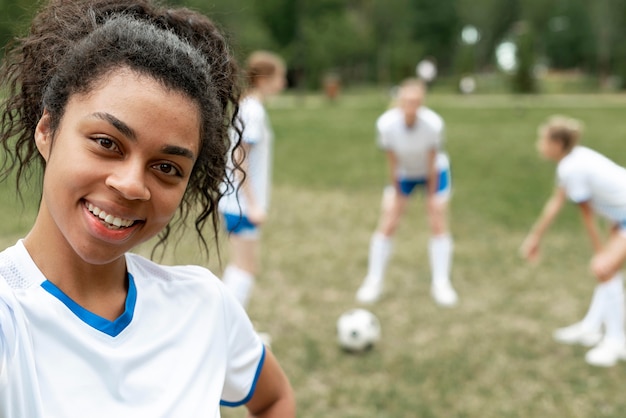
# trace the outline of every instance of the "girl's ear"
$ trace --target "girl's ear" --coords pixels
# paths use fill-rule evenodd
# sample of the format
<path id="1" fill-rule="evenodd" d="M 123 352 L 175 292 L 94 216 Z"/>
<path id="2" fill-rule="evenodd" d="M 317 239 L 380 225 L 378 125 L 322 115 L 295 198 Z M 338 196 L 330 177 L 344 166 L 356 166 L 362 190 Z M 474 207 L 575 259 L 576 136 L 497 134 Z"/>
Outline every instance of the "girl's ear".
<path id="1" fill-rule="evenodd" d="M 49 157 L 52 143 L 53 136 L 51 126 L 50 115 L 46 109 L 44 112 L 38 123 L 34 134 L 36 145 L 38 149 L 40 154 L 44 159 L 47 163 Z"/>

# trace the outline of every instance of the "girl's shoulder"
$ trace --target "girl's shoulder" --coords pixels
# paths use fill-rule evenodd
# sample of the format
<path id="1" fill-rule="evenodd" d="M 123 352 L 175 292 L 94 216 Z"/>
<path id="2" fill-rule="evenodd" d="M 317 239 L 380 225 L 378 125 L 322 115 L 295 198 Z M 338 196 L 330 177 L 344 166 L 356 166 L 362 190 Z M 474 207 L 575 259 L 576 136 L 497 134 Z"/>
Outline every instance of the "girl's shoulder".
<path id="1" fill-rule="evenodd" d="M 444 122 L 442 117 L 437 113 L 431 109 L 425 106 L 421 106 L 418 112 L 418 115 L 420 119 L 420 122 L 424 123 L 430 126 L 433 130 L 437 131 L 441 131 L 444 126 Z"/>
<path id="2" fill-rule="evenodd" d="M 196 265 L 177 265 L 171 266 L 159 264 L 140 255 L 133 253 L 126 253 L 126 259 L 128 272 L 137 280 L 146 280 L 161 281 L 171 283 L 185 283 L 189 285 L 195 285 L 203 287 L 210 286 L 208 287 L 220 286 L 221 280 L 208 269 L 204 267 Z"/>
<path id="3" fill-rule="evenodd" d="M 265 108 L 262 102 L 257 98 L 253 96 L 246 96 L 240 101 L 239 106 L 241 113 L 258 113 L 265 114 Z"/>
<path id="4" fill-rule="evenodd" d="M 559 162 L 557 166 L 557 172 L 560 177 L 564 177 L 577 174 L 596 172 L 606 169 L 609 165 L 613 165 L 614 163 L 601 153 L 587 147 L 577 145 L 564 157 Z"/>
<path id="5" fill-rule="evenodd" d="M 403 114 L 399 108 L 394 107 L 385 111 L 382 115 L 379 116 L 376 122 L 376 126 L 381 132 L 388 129 L 392 129 L 396 126 L 403 126 Z"/>
<path id="6" fill-rule="evenodd" d="M 7 248 L 0 252 L 0 284 L 6 289 L 13 289 L 13 290 L 30 288 L 41 284 L 46 279 L 33 261 L 25 247 L 21 239 L 14 245 Z"/>

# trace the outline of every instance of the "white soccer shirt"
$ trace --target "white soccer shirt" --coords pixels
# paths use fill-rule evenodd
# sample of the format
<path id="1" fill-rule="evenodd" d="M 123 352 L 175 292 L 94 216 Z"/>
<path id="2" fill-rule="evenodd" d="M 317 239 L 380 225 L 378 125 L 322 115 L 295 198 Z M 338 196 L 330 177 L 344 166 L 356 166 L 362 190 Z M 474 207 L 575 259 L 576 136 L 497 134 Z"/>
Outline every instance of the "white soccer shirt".
<path id="1" fill-rule="evenodd" d="M 0 253 L 0 418 L 55 418 L 220 417 L 220 403 L 233 406 L 246 402 L 252 394 L 264 359 L 265 350 L 241 306 L 208 270 L 194 266 L 165 267 L 133 254 L 126 255 L 129 278 L 129 290 L 124 314 L 112 322 L 86 311 L 66 297 L 43 276 L 21 242 Z"/>
<path id="2" fill-rule="evenodd" d="M 582 146 L 576 146 L 569 154 L 560 161 L 557 167 L 557 176 L 558 184 L 564 188 L 569 199 L 577 203 L 589 201 L 593 209 L 601 215 L 615 222 L 621 222 L 626 221 L 626 170 L 598 152 Z"/>
<path id="3" fill-rule="evenodd" d="M 248 164 L 248 169 L 246 181 L 251 182 L 252 190 L 260 206 L 267 211 L 269 205 L 271 174 L 273 134 L 265 108 L 259 100 L 253 97 L 247 97 L 240 103 L 239 114 L 239 122 L 243 128 L 243 134 L 242 141 L 250 145 L 250 151 L 246 156 Z M 220 200 L 220 210 L 225 213 L 235 214 L 246 213 L 247 203 L 241 191 L 237 194 L 232 190 Z M 232 172 L 232 161 L 229 162 L 230 179 L 235 178 Z M 231 131 L 231 140 L 234 144 L 237 138 Z M 239 181 L 234 181 L 235 187 L 239 186 Z"/>
<path id="4" fill-rule="evenodd" d="M 407 127 L 403 112 L 398 108 L 392 108 L 379 117 L 376 124 L 378 137 L 378 143 L 380 147 L 395 154 L 398 160 L 397 175 L 402 178 L 409 179 L 422 179 L 428 176 L 428 155 L 431 150 L 439 150 L 443 145 L 444 126 L 443 119 L 436 113 L 427 107 L 421 106 L 417 112 L 417 120 L 413 127 Z"/>

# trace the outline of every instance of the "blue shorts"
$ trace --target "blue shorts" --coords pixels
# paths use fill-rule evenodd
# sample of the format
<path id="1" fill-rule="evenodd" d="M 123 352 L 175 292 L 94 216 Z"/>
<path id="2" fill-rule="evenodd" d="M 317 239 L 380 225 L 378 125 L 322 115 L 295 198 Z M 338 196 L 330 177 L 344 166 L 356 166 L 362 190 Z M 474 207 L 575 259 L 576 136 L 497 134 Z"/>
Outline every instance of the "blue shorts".
<path id="1" fill-rule="evenodd" d="M 415 179 L 401 178 L 399 181 L 399 188 L 401 193 L 405 196 L 410 196 L 414 190 L 418 186 L 425 186 L 427 183 L 427 179 L 423 178 Z M 451 178 L 449 169 L 445 169 L 439 171 L 437 179 L 437 187 L 435 193 L 437 195 L 442 195 L 449 194 L 451 187 Z"/>
<path id="2" fill-rule="evenodd" d="M 224 213 L 223 215 L 225 222 L 227 231 L 232 234 L 241 235 L 249 235 L 256 234 L 259 228 L 249 220 L 245 215 L 241 214 L 236 214 Z"/>

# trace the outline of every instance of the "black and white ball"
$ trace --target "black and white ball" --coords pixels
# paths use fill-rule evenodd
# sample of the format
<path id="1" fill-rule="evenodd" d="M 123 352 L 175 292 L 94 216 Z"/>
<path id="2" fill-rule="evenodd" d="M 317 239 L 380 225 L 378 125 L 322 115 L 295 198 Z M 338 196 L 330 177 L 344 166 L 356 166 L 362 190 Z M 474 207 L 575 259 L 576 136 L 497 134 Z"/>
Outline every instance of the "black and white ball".
<path id="1" fill-rule="evenodd" d="M 350 310 L 342 314 L 337 321 L 337 332 L 338 342 L 341 348 L 350 352 L 358 352 L 370 349 L 380 340 L 381 332 L 380 322 L 374 314 L 367 310 L 359 308 Z"/>

